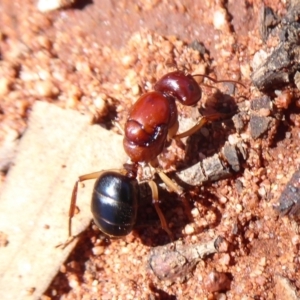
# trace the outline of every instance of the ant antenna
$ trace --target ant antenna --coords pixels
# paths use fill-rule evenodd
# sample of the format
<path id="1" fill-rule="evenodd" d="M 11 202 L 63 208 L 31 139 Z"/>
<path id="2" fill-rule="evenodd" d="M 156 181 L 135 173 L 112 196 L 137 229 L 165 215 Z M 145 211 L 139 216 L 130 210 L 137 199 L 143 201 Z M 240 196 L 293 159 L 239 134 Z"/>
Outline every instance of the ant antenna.
<path id="1" fill-rule="evenodd" d="M 201 74 L 192 74 L 193 77 L 201 76 L 206 78 L 212 81 L 217 84 L 218 83 L 225 83 L 229 82 L 238 84 L 244 87 L 245 88 L 247 87 L 242 83 L 238 81 L 232 80 L 217 80 L 207 75 Z"/>

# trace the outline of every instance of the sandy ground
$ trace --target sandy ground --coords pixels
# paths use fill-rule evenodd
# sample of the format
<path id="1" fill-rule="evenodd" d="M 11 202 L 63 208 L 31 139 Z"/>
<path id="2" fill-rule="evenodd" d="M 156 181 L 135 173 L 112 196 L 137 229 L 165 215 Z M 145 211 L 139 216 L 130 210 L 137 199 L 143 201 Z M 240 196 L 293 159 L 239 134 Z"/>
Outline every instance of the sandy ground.
<path id="1" fill-rule="evenodd" d="M 48 102 L 63 108 L 70 108 L 92 117 L 95 122 L 118 133 L 110 121 L 115 118 L 123 126 L 132 103 L 146 91 L 151 90 L 156 81 L 166 73 L 178 69 L 194 74 L 205 74 L 214 78 L 238 81 L 244 85 L 235 84 L 231 96 L 239 110 L 244 106 L 245 127 L 238 131 L 230 120 L 219 121 L 200 130 L 189 146 L 193 155 L 186 159 L 186 149 L 173 143 L 163 154 L 161 160 L 166 172 L 174 172 L 186 162 L 192 164 L 218 154 L 227 141 L 234 145 L 237 139 L 243 144 L 246 154 L 237 172 L 232 171 L 229 178 L 208 183 L 185 187 L 192 209 L 193 222 L 187 219 L 184 206 L 177 196 L 161 189 L 161 207 L 176 239 L 186 245 L 198 245 L 222 235 L 227 245 L 198 263 L 187 275 L 189 280 L 160 281 L 150 269 L 148 261 L 151 248 L 169 243 L 169 238 L 157 223 L 157 217 L 152 206 L 148 205 L 139 214 L 145 224 L 154 219 L 156 224 L 138 228 L 121 240 L 106 238 L 93 224 L 86 230 L 78 244 L 49 286 L 41 299 L 298 299 L 300 287 L 299 274 L 299 251 L 300 239 L 297 219 L 287 216 L 280 216 L 274 208 L 279 202 L 280 195 L 299 165 L 299 122 L 296 90 L 292 83 L 283 88 L 277 86 L 267 95 L 275 109 L 262 109 L 257 113 L 263 117 L 270 117 L 272 122 L 265 134 L 254 140 L 248 125 L 252 116 L 250 103 L 264 95 L 252 85 L 251 76 L 254 67 L 253 56 L 260 51 L 271 52 L 279 41 L 275 33 L 263 43 L 261 33 L 261 1 L 185 1 L 184 5 L 179 1 L 143 1 L 132 4 L 127 1 L 80 1 L 75 7 L 45 13 L 39 12 L 32 1 L 11 1 L 3 0 L 0 5 L 1 12 L 0 25 L 0 143 L 2 149 L 1 164 L 2 185 L 12 162 L 18 139 L 24 134 L 33 104 L 38 100 Z M 269 0 L 264 5 L 271 7 L 279 19 L 286 14 L 287 3 Z M 211 87 L 203 86 L 203 103 L 214 99 Z M 288 89 L 291 96 L 279 100 L 274 91 Z M 180 118 L 189 119 L 191 112 L 179 105 Z M 227 94 L 228 86 L 219 83 L 220 90 Z M 282 105 L 286 98 L 292 99 L 290 104 Z M 1 237 L 2 246 L 6 246 L 5 237 Z M 67 207 L 69 199 L 65 199 Z"/>

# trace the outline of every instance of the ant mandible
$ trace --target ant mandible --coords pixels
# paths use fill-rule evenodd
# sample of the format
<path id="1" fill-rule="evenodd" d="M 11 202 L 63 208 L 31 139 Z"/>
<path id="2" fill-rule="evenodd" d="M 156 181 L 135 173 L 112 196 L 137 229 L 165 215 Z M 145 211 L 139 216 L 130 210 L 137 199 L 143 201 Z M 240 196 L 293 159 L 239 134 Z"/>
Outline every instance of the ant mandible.
<path id="1" fill-rule="evenodd" d="M 206 75 L 192 75 L 179 71 L 174 71 L 163 76 L 154 86 L 154 91 L 148 92 L 141 96 L 134 104 L 126 121 L 123 144 L 125 151 L 131 160 L 131 165 L 125 165 L 123 170 L 107 170 L 84 175 L 79 177 L 74 186 L 71 199 L 69 214 L 69 237 L 72 237 L 72 226 L 71 222 L 75 212 L 78 184 L 83 181 L 97 178 L 94 186 L 91 204 L 91 209 L 95 223 L 103 233 L 115 237 L 124 236 L 131 232 L 136 222 L 137 209 L 140 199 L 139 184 L 137 180 L 137 171 L 139 163 L 147 164 L 155 168 L 156 172 L 170 190 L 182 195 L 183 191 L 162 171 L 157 166 L 157 156 L 161 154 L 168 139 L 175 138 L 182 138 L 191 135 L 208 122 L 221 118 L 223 114 L 219 113 L 202 117 L 192 128 L 185 132 L 177 135 L 178 125 L 178 117 L 176 100 L 187 106 L 193 106 L 201 100 L 202 90 L 194 78 L 196 76 L 203 76 L 216 83 L 223 82 L 232 82 L 242 84 L 232 80 L 217 81 Z M 159 206 L 158 191 L 157 186 L 153 180 L 147 180 L 152 192 L 153 203 L 160 220 L 162 228 L 167 232 L 172 241 L 173 235 L 169 229 L 165 218 Z"/>

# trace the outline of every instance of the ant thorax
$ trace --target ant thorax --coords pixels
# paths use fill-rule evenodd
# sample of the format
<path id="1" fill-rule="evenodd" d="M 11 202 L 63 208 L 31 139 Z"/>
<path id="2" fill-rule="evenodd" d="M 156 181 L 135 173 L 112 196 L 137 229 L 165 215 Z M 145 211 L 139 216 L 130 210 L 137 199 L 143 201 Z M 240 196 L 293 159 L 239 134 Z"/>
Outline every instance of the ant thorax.
<path id="1" fill-rule="evenodd" d="M 150 165 L 149 163 L 142 162 L 138 164 L 137 180 L 141 183 L 151 181 L 149 180 L 153 180 L 156 172 L 155 168 Z"/>

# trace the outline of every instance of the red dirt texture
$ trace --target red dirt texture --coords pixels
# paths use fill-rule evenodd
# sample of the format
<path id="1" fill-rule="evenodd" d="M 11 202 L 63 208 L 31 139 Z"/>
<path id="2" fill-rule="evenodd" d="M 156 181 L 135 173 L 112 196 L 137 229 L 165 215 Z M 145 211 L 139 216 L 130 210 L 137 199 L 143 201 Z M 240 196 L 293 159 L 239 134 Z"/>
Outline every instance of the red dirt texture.
<path id="1" fill-rule="evenodd" d="M 299 171 L 300 120 L 298 60 L 300 51 L 296 42 L 300 19 L 299 1 L 242 1 L 178 1 L 158 0 L 136 1 L 115 0 L 74 1 L 67 7 L 45 12 L 40 11 L 37 3 L 27 0 L 1 0 L 0 7 L 0 158 L 1 183 L 0 188 L 4 186 L 18 148 L 18 142 L 26 131 L 32 107 L 36 101 L 43 101 L 90 116 L 95 124 L 121 134 L 113 119 L 123 128 L 132 105 L 144 93 L 152 90 L 155 83 L 168 72 L 180 70 L 190 74 L 204 74 L 216 80 L 230 81 L 217 83 L 206 78 L 197 78 L 202 89 L 202 99 L 195 109 L 178 104 L 179 121 L 182 127 L 195 123 L 200 112 L 204 114 L 225 109 L 227 117 L 208 124 L 183 142 L 172 141 L 159 157 L 160 164 L 164 171 L 184 189 L 184 198 L 171 192 L 155 177 L 159 184 L 160 206 L 175 240 L 171 245 L 169 237 L 162 228 L 151 201 L 139 207 L 137 225 L 133 232 L 121 239 L 108 238 L 92 223 L 81 236 L 77 244 L 43 295 L 34 295 L 35 299 L 300 299 L 300 285 L 299 180 Z M 149 261 L 156 246 L 165 246 L 163 261 L 170 261 L 170 268 L 164 268 L 166 280 L 156 277 Z M 196 250 L 215 240 L 219 241 L 214 250 L 203 256 Z M 0 229 L 0 248 L 9 246 L 9 237 Z M 183 265 L 178 278 L 172 273 L 172 268 Z M 221 169 L 211 175 L 212 165 L 219 164 Z M 24 299 L 30 299 L 35 290 L 33 286 Z M 196 167 L 204 172 L 203 178 L 194 171 Z M 69 198 L 63 200 L 69 208 Z M 178 171 L 191 170 L 183 175 Z M 293 49 L 292 56 L 287 49 Z M 274 56 L 282 58 L 277 62 Z"/>

